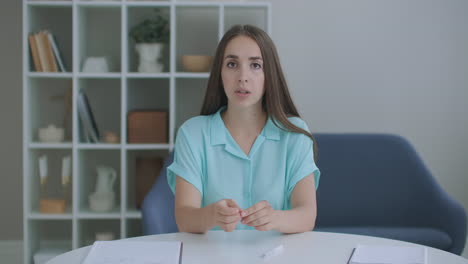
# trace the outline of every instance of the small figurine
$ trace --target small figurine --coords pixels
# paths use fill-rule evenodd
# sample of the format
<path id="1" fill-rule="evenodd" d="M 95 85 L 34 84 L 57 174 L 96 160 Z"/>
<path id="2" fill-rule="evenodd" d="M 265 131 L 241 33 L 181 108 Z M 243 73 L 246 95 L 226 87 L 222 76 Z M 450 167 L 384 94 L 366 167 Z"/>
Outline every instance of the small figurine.
<path id="1" fill-rule="evenodd" d="M 110 131 L 106 131 L 104 135 L 104 141 L 107 143 L 119 143 L 120 140 L 118 136 L 115 132 Z"/>

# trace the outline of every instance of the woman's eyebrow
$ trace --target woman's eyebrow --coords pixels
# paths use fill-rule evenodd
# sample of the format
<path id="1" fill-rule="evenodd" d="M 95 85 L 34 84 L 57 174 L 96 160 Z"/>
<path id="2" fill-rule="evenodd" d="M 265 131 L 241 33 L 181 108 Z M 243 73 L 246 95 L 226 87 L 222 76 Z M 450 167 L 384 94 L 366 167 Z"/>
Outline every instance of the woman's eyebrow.
<path id="1" fill-rule="evenodd" d="M 230 54 L 226 56 L 225 59 L 231 58 L 236 59 L 240 58 L 236 55 L 232 55 Z M 261 60 L 263 59 L 259 56 L 255 56 L 253 57 L 249 57 L 249 60 Z"/>
<path id="2" fill-rule="evenodd" d="M 236 59 L 240 58 L 236 55 L 234 55 L 228 54 L 230 55 L 226 55 L 225 58 L 226 59 L 233 58 L 231 59 Z"/>
<path id="3" fill-rule="evenodd" d="M 249 57 L 249 60 L 262 60 L 262 57 L 258 56 L 254 57 Z"/>

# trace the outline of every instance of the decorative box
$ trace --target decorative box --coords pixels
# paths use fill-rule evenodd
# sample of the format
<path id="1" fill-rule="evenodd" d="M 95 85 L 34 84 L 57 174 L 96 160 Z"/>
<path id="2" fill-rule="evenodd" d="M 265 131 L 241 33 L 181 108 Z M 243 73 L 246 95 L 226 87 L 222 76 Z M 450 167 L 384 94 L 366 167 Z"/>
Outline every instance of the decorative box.
<path id="1" fill-rule="evenodd" d="M 168 116 L 167 112 L 163 111 L 131 111 L 128 115 L 128 143 L 168 143 Z"/>
<path id="2" fill-rule="evenodd" d="M 40 205 L 39 211 L 42 213 L 46 213 L 57 214 L 65 213 L 66 203 L 65 205 L 65 200 L 61 199 L 40 199 L 39 205 Z"/>

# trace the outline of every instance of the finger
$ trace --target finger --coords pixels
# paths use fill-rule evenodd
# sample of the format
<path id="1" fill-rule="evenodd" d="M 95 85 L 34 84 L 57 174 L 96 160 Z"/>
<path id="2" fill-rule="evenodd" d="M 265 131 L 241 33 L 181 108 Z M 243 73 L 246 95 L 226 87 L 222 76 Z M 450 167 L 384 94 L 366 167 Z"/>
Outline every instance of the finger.
<path id="1" fill-rule="evenodd" d="M 256 230 L 261 231 L 269 231 L 273 229 L 273 225 L 270 223 L 268 223 L 263 225 L 257 226 L 255 228 Z"/>
<path id="2" fill-rule="evenodd" d="M 232 232 L 236 227 L 238 222 L 237 221 L 232 223 L 226 224 L 222 224 L 224 223 L 219 224 L 219 227 L 225 231 L 226 232 Z"/>
<path id="3" fill-rule="evenodd" d="M 217 212 L 222 215 L 227 216 L 240 215 L 239 213 L 239 209 L 237 208 L 233 208 L 224 206 L 220 206 L 217 208 Z"/>
<path id="4" fill-rule="evenodd" d="M 270 206 L 271 207 L 268 201 L 264 200 L 255 204 L 249 208 L 241 212 L 241 216 L 244 217 L 251 215 L 251 214 L 256 212 L 268 206 Z"/>
<path id="5" fill-rule="evenodd" d="M 235 228 L 229 227 L 226 226 L 226 227 L 222 229 L 226 232 L 230 232 L 234 231 Z"/>
<path id="6" fill-rule="evenodd" d="M 227 204 L 229 207 L 236 208 L 240 209 L 240 206 L 234 201 L 236 200 L 230 199 L 226 199 Z"/>
<path id="7" fill-rule="evenodd" d="M 235 230 L 237 223 L 234 223 L 226 225 L 226 232 L 231 232 Z"/>
<path id="8" fill-rule="evenodd" d="M 271 222 L 271 219 L 269 215 L 265 215 L 265 216 L 258 218 L 257 218 L 252 221 L 248 223 L 245 224 L 254 227 L 263 225 L 268 223 Z"/>
<path id="9" fill-rule="evenodd" d="M 242 223 L 248 225 L 253 221 L 257 219 L 265 216 L 269 214 L 269 210 L 268 210 L 265 208 L 252 214 L 246 217 L 242 218 Z"/>
<path id="10" fill-rule="evenodd" d="M 220 216 L 222 217 L 218 218 L 218 221 L 224 224 L 228 224 L 240 222 L 238 221 L 241 219 L 239 215 L 234 215 L 236 216 Z"/>

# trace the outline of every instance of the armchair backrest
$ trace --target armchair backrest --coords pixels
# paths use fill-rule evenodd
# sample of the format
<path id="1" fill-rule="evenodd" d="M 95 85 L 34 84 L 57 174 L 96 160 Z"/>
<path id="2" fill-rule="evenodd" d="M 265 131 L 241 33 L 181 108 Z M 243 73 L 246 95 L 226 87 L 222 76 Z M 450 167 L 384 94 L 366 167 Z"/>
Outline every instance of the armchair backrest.
<path id="1" fill-rule="evenodd" d="M 378 223 L 382 225 L 417 225 L 427 221 L 428 212 L 437 198 L 437 193 L 441 191 L 430 173 L 409 143 L 401 137 L 392 135 L 380 134 L 315 134 L 319 149 L 318 164 L 322 174 L 318 190 L 319 212 L 318 224 L 335 225 L 366 225 Z"/>
<path id="2" fill-rule="evenodd" d="M 466 213 L 459 203 L 450 198 L 448 194 L 442 189 L 409 142 L 400 136 L 384 134 L 315 134 L 318 147 L 318 159 L 317 164 L 321 171 L 321 177 L 317 194 L 317 213 L 316 227 L 363 226 L 410 227 L 431 227 L 444 231 L 452 237 L 454 247 L 463 247 L 466 236 Z M 464 249 L 456 248 L 455 252 Z"/>
<path id="3" fill-rule="evenodd" d="M 166 158 L 160 173 L 150 192 L 146 195 L 142 205 L 142 216 L 143 232 L 145 235 L 160 234 L 178 232 L 178 230 L 175 219 L 174 206 L 174 195 L 170 189 L 167 180 L 167 168 L 173 161 L 173 151 Z"/>

